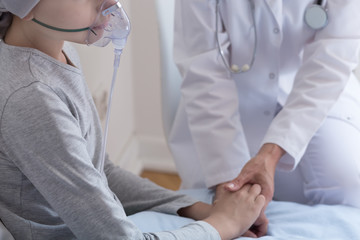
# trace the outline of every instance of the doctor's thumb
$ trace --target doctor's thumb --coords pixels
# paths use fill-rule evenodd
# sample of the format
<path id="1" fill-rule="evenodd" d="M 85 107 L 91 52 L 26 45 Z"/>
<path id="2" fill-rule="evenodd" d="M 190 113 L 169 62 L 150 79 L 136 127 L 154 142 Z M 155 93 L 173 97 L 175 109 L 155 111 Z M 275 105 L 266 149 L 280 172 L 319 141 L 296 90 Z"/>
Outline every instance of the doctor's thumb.
<path id="1" fill-rule="evenodd" d="M 225 189 L 231 192 L 234 192 L 240 190 L 243 185 L 243 184 L 240 183 L 239 180 L 235 179 L 230 182 L 225 184 Z"/>

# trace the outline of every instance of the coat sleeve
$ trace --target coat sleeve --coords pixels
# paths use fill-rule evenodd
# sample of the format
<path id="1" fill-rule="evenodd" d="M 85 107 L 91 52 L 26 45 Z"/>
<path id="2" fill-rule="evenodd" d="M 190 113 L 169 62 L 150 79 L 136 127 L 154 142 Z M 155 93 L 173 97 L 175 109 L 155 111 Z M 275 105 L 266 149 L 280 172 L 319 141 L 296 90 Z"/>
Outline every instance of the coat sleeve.
<path id="1" fill-rule="evenodd" d="M 284 158 L 279 162 L 279 167 L 288 170 L 294 169 L 299 162 L 304 153 L 309 142 L 326 118 L 331 110 L 340 99 L 346 88 L 351 88 L 348 83 L 351 79 L 357 82 L 354 78 L 353 72 L 359 64 L 360 44 L 360 21 L 354 20 L 358 18 L 360 6 L 360 1 L 356 0 L 329 0 L 327 4 L 329 20 L 328 25 L 323 29 L 318 31 L 313 41 L 307 44 L 304 49 L 303 62 L 297 73 L 292 90 L 283 108 L 272 122 L 263 142 L 275 143 L 281 146 L 290 156 L 290 158 Z"/>
<path id="2" fill-rule="evenodd" d="M 245 162 L 250 158 L 247 144 L 240 118 L 238 107 L 238 96 L 236 84 L 222 62 L 216 42 L 216 8 L 215 0 L 177 0 L 175 14 L 174 53 L 175 61 L 183 78 L 183 83 L 181 87 L 182 100 L 184 104 L 187 121 L 198 159 L 205 177 L 206 185 L 210 187 L 232 179 L 237 176 Z M 219 37 L 226 56 L 229 56 L 228 50 L 230 46 L 229 38 L 224 29 L 219 29 Z"/>

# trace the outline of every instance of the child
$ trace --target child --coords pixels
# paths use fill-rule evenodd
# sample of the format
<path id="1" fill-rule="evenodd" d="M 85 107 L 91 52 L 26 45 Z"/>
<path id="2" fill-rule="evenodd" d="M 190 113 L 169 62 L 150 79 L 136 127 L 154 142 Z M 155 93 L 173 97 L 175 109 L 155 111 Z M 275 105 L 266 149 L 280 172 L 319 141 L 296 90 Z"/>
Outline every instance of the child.
<path id="1" fill-rule="evenodd" d="M 220 239 L 230 239 L 242 235 L 255 221 L 264 205 L 265 200 L 258 185 L 246 186 L 236 193 L 225 193 L 212 206 L 161 188 L 145 180 L 131 174 L 115 166 L 106 158 L 104 169 L 100 168 L 101 136 L 101 128 L 96 110 L 82 74 L 77 56 L 73 50 L 65 41 L 86 43 L 87 31 L 73 32 L 65 32 L 47 28 L 31 20 L 35 19 L 46 24 L 64 29 L 77 29 L 91 26 L 103 1 L 95 0 L 0 0 L 1 17 L 0 32 L 0 112 L 0 219 L 16 239 Z M 171 232 L 143 233 L 125 216 L 144 210 L 151 210 L 193 218 L 198 221 Z"/>

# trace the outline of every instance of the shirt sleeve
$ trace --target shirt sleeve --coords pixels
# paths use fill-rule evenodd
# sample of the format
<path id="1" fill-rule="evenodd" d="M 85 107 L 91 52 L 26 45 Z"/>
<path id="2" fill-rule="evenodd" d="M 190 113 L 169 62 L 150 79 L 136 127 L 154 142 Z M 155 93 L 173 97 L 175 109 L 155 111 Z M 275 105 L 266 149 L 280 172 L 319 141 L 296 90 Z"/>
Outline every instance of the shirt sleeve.
<path id="1" fill-rule="evenodd" d="M 176 215 L 178 210 L 183 207 L 189 206 L 193 204 L 197 201 L 185 195 L 182 195 L 172 191 L 163 188 L 146 179 L 137 176 L 127 171 L 122 169 L 118 166 L 115 166 L 110 160 L 106 159 L 105 168 L 105 173 L 106 173 L 110 188 L 117 196 L 120 200 L 128 216 L 129 215 L 142 211 L 149 210 Z"/>
<path id="2" fill-rule="evenodd" d="M 193 143 L 205 177 L 206 186 L 210 187 L 232 179 L 237 176 L 243 166 L 250 158 L 247 142 L 240 119 L 237 88 L 235 82 L 224 65 L 220 56 L 215 36 L 217 31 L 225 56 L 228 57 L 230 44 L 228 34 L 222 29 L 216 29 L 216 18 L 215 1 L 201 0 L 176 0 L 174 44 L 174 57 L 183 79 L 181 90 L 182 98 Z M 219 26 L 223 26 L 220 21 Z"/>
<path id="3" fill-rule="evenodd" d="M 177 230 L 157 233 L 155 234 L 150 233 L 146 233 L 145 236 L 149 238 L 145 238 L 147 239 L 166 239 L 172 240 L 170 239 L 179 240 L 199 239 L 204 240 L 219 240 L 221 239 L 219 234 L 218 233 L 211 225 L 207 223 L 202 221 L 200 221 L 193 223 L 189 224 L 182 228 Z M 206 234 L 203 233 L 205 232 Z"/>
<path id="4" fill-rule="evenodd" d="M 282 158 L 278 166 L 283 169 L 288 170 L 294 169 L 299 162 L 305 151 L 308 144 L 344 91 L 355 70 L 359 63 L 360 47 L 360 21 L 356 21 L 360 7 L 360 1 L 356 0 L 328 0 L 326 5 L 329 18 L 328 25 L 323 29 L 318 31 L 313 41 L 307 44 L 304 50 L 303 63 L 296 75 L 293 88 L 283 108 L 275 118 L 271 124 L 269 129 L 262 143 L 275 143 L 281 146 L 291 157 L 289 158 Z"/>
<path id="5" fill-rule="evenodd" d="M 35 83 L 16 91 L 7 102 L 1 118 L 0 127 L 2 137 L 7 149 L 7 153 L 15 164 L 41 194 L 78 239 L 164 239 L 194 239 L 193 236 L 200 236 L 196 239 L 219 239 L 217 231 L 209 225 L 199 222 L 186 226 L 181 230 L 165 233 L 142 233 L 127 217 L 121 204 L 109 189 L 105 175 L 95 168 L 87 151 L 86 141 L 82 135 L 77 121 L 67 106 L 52 89 L 41 83 Z M 126 175 L 121 180 L 130 184 Z M 159 206 L 160 199 L 152 206 Z M 129 193 L 125 189 L 124 195 Z M 127 205 L 131 204 L 125 201 Z M 172 206 L 172 210 L 176 208 Z"/>

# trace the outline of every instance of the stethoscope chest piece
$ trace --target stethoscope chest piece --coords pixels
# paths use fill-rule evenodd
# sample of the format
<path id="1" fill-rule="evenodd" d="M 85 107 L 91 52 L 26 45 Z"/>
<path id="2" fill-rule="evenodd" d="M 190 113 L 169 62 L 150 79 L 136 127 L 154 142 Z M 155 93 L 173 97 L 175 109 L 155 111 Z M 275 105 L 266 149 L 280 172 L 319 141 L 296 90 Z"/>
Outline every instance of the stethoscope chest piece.
<path id="1" fill-rule="evenodd" d="M 304 19 L 307 25 L 311 28 L 315 30 L 318 30 L 323 28 L 327 25 L 328 21 L 328 15 L 326 11 L 322 6 L 314 4 L 315 5 L 313 5 L 306 9 Z"/>

